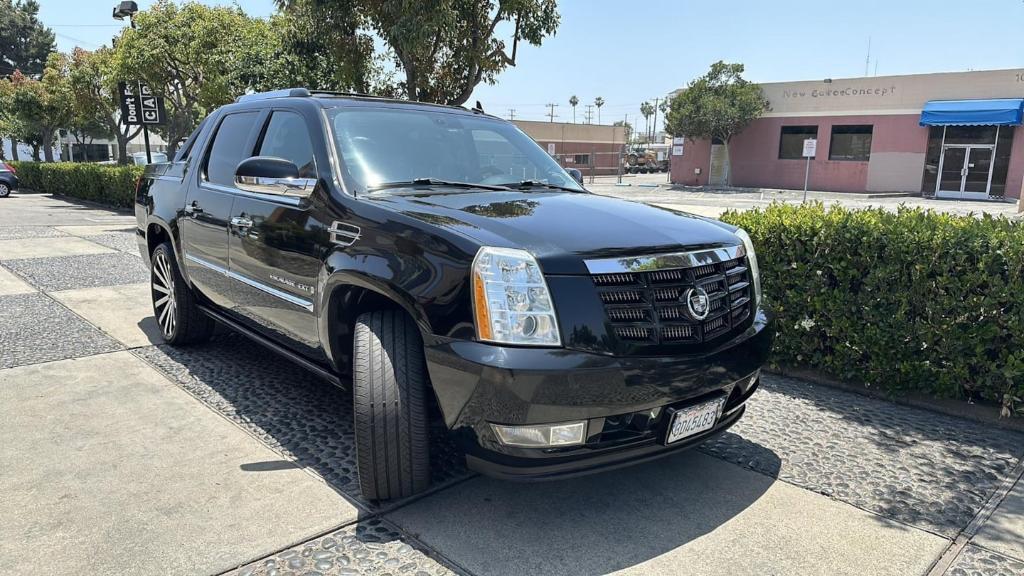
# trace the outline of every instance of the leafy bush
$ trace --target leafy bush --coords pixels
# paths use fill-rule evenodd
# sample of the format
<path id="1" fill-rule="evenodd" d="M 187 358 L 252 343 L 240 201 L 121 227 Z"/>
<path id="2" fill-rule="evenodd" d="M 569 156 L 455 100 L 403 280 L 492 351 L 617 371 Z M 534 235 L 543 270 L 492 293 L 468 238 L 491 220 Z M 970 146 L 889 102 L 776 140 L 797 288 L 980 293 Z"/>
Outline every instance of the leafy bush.
<path id="1" fill-rule="evenodd" d="M 722 219 L 746 229 L 757 247 L 766 302 L 777 313 L 777 339 L 772 356 L 776 365 L 810 368 L 841 379 L 893 392 L 916 391 L 947 397 L 979 397 L 1002 403 L 1004 416 L 1013 411 L 1024 395 L 1024 225 L 1001 218 L 948 215 L 904 207 L 893 213 L 881 209 L 857 210 L 834 207 L 826 210 L 821 204 L 794 206 L 777 204 L 765 209 L 726 213 Z"/>
<path id="2" fill-rule="evenodd" d="M 143 171 L 143 167 L 130 165 L 124 166 L 63 162 L 59 163 L 13 162 L 20 180 L 20 187 L 38 192 L 52 193 L 123 208 L 133 206 L 136 181 Z"/>

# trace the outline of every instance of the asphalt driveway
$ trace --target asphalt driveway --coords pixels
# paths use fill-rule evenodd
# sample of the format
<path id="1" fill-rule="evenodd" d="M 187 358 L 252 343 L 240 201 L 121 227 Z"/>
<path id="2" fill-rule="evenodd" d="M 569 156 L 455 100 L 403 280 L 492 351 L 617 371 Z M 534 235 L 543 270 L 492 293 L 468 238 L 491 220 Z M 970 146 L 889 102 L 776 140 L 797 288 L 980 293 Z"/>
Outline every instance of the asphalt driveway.
<path id="1" fill-rule="evenodd" d="M 292 364 L 227 331 L 202 347 L 176 349 L 163 345 L 151 315 L 146 272 L 133 242 L 134 217 L 39 195 L 17 194 L 0 202 L 0 528 L 0 573 L 195 574 L 636 574 L 1024 574 L 1024 436 L 956 418 L 776 376 L 766 376 L 743 421 L 726 434 L 693 451 L 635 467 L 572 480 L 531 484 L 496 481 L 469 473 L 452 447 L 439 439 L 433 462 L 435 485 L 427 495 L 382 506 L 361 499 L 356 485 L 350 397 Z"/>

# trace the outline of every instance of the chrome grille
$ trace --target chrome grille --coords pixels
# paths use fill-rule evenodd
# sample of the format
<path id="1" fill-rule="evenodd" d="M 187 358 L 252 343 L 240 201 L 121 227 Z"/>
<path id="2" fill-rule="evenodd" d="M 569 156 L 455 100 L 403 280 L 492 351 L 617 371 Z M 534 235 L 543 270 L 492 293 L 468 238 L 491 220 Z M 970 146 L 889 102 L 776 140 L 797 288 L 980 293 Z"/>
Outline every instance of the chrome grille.
<path id="1" fill-rule="evenodd" d="M 645 353 L 656 351 L 649 348 L 641 350 L 635 346 L 684 345 L 704 343 L 744 329 L 753 315 L 753 292 L 746 258 L 741 256 L 726 261 L 690 267 L 637 272 L 592 274 L 592 278 L 604 306 L 611 334 L 622 344 L 627 344 L 634 350 Z M 696 286 L 703 288 L 709 296 L 709 316 L 703 320 L 694 319 L 680 300 L 687 290 Z"/>

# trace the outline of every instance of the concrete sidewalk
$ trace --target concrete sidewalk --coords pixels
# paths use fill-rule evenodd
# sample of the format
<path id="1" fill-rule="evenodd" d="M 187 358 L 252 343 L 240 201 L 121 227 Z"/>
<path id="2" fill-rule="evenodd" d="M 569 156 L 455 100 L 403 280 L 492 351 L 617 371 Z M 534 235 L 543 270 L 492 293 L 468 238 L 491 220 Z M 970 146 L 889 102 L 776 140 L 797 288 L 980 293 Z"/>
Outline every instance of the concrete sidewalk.
<path id="1" fill-rule="evenodd" d="M 434 490 L 418 498 L 382 505 L 363 500 L 357 490 L 350 396 L 242 338 L 225 332 L 204 346 L 177 349 L 163 345 L 152 321 L 147 272 L 134 248 L 133 217 L 36 195 L 16 195 L 0 202 L 0 416 L 5 422 L 0 436 L 0 573 L 323 574 L 837 574 L 1024 575 L 1023 435 L 779 376 L 766 376 L 744 419 L 729 432 L 696 450 L 642 465 L 578 479 L 532 484 L 502 482 L 470 474 L 451 445 L 439 441 L 433 449 Z"/>

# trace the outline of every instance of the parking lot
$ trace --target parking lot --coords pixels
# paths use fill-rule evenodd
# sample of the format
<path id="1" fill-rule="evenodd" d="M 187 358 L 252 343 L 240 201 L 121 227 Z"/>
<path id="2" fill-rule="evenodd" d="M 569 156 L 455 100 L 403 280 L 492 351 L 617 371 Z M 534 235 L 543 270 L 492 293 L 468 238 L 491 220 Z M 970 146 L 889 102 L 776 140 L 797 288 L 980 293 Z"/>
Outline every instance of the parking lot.
<path id="1" fill-rule="evenodd" d="M 592 184 L 589 178 L 585 179 L 587 189 L 596 193 L 639 201 L 711 217 L 717 217 L 727 210 L 744 210 L 759 207 L 765 207 L 775 202 L 798 204 L 803 201 L 803 191 L 795 190 L 760 189 L 740 189 L 673 186 L 669 184 L 665 173 L 650 174 L 624 175 L 620 184 L 616 176 L 597 176 Z M 807 196 L 808 201 L 819 201 L 827 205 L 841 205 L 854 208 L 877 207 L 895 211 L 900 205 L 956 214 L 986 214 L 1016 218 L 1021 217 L 1016 201 L 978 201 L 938 199 L 925 198 L 903 194 L 863 194 L 810 191 Z"/>
<path id="2" fill-rule="evenodd" d="M 196 574 L 695 574 L 1024 574 L 1024 434 L 776 375 L 766 375 L 745 416 L 731 431 L 688 453 L 617 471 L 570 480 L 523 484 L 492 480 L 466 471 L 458 453 L 442 442 L 434 452 L 432 491 L 410 500 L 380 504 L 361 499 L 356 482 L 350 396 L 281 358 L 225 330 L 206 346 L 176 349 L 163 345 L 150 308 L 148 274 L 134 242 L 135 217 L 42 195 L 18 194 L 0 202 L 0 417 L 4 422 L 0 454 L 0 574 Z M 709 213 L 756 199 L 636 186 L 618 188 L 613 180 L 592 186 L 597 191 Z M 636 184 L 666 179 L 659 174 L 636 177 Z"/>

